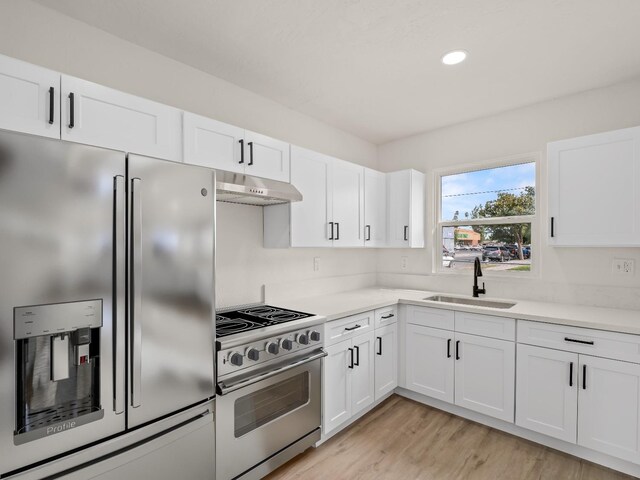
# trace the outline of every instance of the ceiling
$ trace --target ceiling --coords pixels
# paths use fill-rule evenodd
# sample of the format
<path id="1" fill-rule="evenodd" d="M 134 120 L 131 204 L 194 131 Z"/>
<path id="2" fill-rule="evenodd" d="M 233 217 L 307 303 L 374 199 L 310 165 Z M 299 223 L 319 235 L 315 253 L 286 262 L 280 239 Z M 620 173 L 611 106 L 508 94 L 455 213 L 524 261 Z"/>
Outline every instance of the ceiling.
<path id="1" fill-rule="evenodd" d="M 203 0 L 35 0 L 44 5 L 127 40 L 224 79 L 374 143 L 380 143 L 557 97 L 623 81 L 640 75 L 640 0 Z M 469 52 L 469 59 L 461 65 L 446 67 L 439 60 L 446 51 L 462 48 Z"/>

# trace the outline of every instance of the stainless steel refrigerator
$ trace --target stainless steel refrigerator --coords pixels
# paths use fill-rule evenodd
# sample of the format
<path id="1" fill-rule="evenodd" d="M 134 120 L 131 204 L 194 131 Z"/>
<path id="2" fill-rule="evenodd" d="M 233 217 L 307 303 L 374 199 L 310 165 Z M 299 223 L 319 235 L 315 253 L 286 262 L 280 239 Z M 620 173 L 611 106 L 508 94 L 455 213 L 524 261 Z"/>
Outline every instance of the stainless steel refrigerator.
<path id="1" fill-rule="evenodd" d="M 66 142 L 0 131 L 0 453 L 0 477 L 41 478 L 62 473 L 64 478 L 133 478 L 141 473 L 157 478 L 213 478 L 214 438 L 214 255 L 215 175 L 212 170 Z"/>

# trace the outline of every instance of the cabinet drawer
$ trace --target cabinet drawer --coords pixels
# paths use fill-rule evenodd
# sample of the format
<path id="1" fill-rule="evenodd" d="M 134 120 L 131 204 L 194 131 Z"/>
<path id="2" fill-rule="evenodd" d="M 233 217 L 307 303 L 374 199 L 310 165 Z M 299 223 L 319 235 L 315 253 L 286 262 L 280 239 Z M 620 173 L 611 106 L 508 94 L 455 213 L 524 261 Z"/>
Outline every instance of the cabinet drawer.
<path id="1" fill-rule="evenodd" d="M 465 333 L 505 340 L 515 341 L 516 335 L 516 327 L 514 319 L 495 316 L 455 311 L 455 331 Z"/>
<path id="2" fill-rule="evenodd" d="M 388 325 L 396 323 L 398 318 L 397 309 L 397 305 L 393 305 L 388 307 L 377 309 L 375 311 L 375 329 Z"/>
<path id="3" fill-rule="evenodd" d="M 411 305 L 406 305 L 406 323 L 448 330 L 454 330 L 454 311 L 450 310 L 426 307 Z"/>
<path id="4" fill-rule="evenodd" d="M 519 343 L 523 343 L 596 356 L 622 360 L 636 363 L 640 363 L 640 336 L 636 335 L 604 331 L 591 329 L 538 322 L 519 320 L 517 328 L 517 339 Z"/>
<path id="5" fill-rule="evenodd" d="M 332 345 L 338 342 L 351 338 L 355 335 L 359 335 L 373 330 L 374 320 L 374 311 L 369 311 L 363 313 L 328 322 L 324 325 L 325 331 L 325 345 Z"/>

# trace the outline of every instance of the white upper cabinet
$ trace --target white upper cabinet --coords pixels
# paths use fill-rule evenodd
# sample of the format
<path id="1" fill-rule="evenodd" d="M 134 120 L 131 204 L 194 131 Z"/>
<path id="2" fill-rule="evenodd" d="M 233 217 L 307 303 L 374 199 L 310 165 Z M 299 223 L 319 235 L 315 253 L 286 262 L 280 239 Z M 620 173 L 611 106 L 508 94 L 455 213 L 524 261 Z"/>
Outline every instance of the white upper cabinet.
<path id="1" fill-rule="evenodd" d="M 185 112 L 183 122 L 184 146 L 184 162 L 237 173 L 244 173 L 244 152 L 243 148 L 244 138 L 244 129 L 205 117 Z"/>
<path id="2" fill-rule="evenodd" d="M 244 139 L 245 147 L 245 174 L 286 182 L 290 182 L 290 146 L 288 143 L 260 134 L 246 130 Z"/>
<path id="3" fill-rule="evenodd" d="M 222 170 L 286 182 L 290 182 L 290 144 L 278 140 L 209 118 L 185 112 L 183 125 L 184 147 L 184 162 Z"/>
<path id="4" fill-rule="evenodd" d="M 340 247 L 358 247 L 364 246 L 364 231 L 363 227 L 364 209 L 364 167 L 345 161 L 334 159 L 333 164 L 333 213 L 332 217 L 333 225 L 333 246 Z"/>
<path id="5" fill-rule="evenodd" d="M 549 244 L 560 246 L 640 246 L 640 127 L 631 128 L 559 141 L 548 144 L 547 154 L 549 167 Z"/>
<path id="6" fill-rule="evenodd" d="M 0 128 L 10 130 L 53 138 L 60 138 L 60 74 L 31 64 L 0 55 Z"/>
<path id="7" fill-rule="evenodd" d="M 177 161 L 182 161 L 182 114 L 180 110 L 83 80 L 63 75 L 61 82 L 63 106 L 61 138 L 65 140 L 119 150 L 159 158 Z"/>
<path id="8" fill-rule="evenodd" d="M 395 247 L 424 248 L 424 223 L 425 201 L 425 175 L 415 170 L 403 170 L 396 172 L 387 173 L 388 215 L 388 246 Z"/>
<path id="9" fill-rule="evenodd" d="M 368 168 L 364 168 L 364 245 L 367 247 L 382 247 L 386 246 L 387 229 L 387 199 L 386 174 Z"/>
<path id="10" fill-rule="evenodd" d="M 269 226 L 284 231 L 290 228 L 290 240 L 291 246 L 306 247 L 324 247 L 333 245 L 329 229 L 333 211 L 333 178 L 332 174 L 333 158 L 308 150 L 292 146 L 291 177 L 292 184 L 301 192 L 304 200 L 287 205 L 279 205 L 271 207 L 265 207 L 265 232 Z M 277 210 L 290 211 L 290 219 L 285 219 L 282 225 L 268 221 L 268 212 Z"/>

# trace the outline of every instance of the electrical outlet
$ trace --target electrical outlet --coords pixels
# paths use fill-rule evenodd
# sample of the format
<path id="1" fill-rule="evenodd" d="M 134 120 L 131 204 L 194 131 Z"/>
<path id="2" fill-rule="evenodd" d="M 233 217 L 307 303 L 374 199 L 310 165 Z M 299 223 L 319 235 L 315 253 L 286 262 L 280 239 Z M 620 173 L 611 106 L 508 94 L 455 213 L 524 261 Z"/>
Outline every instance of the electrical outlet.
<path id="1" fill-rule="evenodd" d="M 320 257 L 314 257 L 313 262 L 313 270 L 315 271 L 319 271 L 320 269 Z"/>
<path id="2" fill-rule="evenodd" d="M 407 269 L 408 263 L 408 257 L 406 256 L 402 256 L 401 259 L 401 268 L 403 269 Z"/>
<path id="3" fill-rule="evenodd" d="M 628 259 L 614 258 L 613 263 L 613 269 L 614 273 L 621 275 L 626 275 L 630 276 L 635 274 L 635 261 L 632 259 Z"/>

